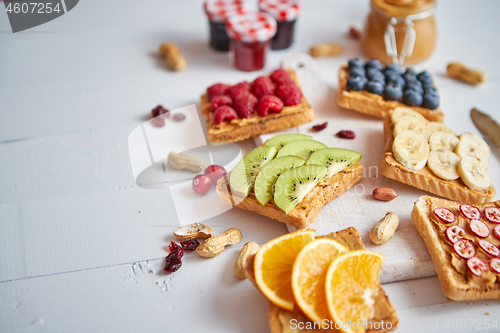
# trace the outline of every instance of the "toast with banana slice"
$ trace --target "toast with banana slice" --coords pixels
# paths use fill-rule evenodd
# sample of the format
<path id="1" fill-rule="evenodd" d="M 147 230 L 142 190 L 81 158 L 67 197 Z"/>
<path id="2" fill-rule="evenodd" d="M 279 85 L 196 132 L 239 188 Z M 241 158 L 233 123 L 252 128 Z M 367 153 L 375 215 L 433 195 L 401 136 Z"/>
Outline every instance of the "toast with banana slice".
<path id="1" fill-rule="evenodd" d="M 446 198 L 458 201 L 476 204 L 492 201 L 496 193 L 495 189 L 491 183 L 487 167 L 491 151 L 486 142 L 475 134 L 467 133 L 457 136 L 452 129 L 441 123 L 430 121 L 421 114 L 409 108 L 399 107 L 392 110 L 384 122 L 384 129 L 385 143 L 384 154 L 381 164 L 381 173 L 387 177 Z"/>

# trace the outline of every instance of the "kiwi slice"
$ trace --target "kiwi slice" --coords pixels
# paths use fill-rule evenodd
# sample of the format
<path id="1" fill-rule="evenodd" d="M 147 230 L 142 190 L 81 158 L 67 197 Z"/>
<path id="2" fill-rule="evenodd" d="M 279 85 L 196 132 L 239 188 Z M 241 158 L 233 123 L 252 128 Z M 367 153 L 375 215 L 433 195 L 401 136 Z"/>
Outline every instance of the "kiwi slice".
<path id="1" fill-rule="evenodd" d="M 266 145 L 273 145 L 280 149 L 285 145 L 290 142 L 298 140 L 311 140 L 312 136 L 307 135 L 303 134 L 284 134 L 280 135 L 277 135 L 268 140 L 265 144 Z"/>
<path id="2" fill-rule="evenodd" d="M 260 146 L 251 151 L 240 160 L 231 172 L 230 181 L 231 188 L 236 191 L 248 196 L 252 189 L 256 178 L 262 166 L 273 159 L 279 150 L 274 146 Z"/>
<path id="3" fill-rule="evenodd" d="M 325 144 L 314 140 L 296 140 L 287 144 L 281 149 L 276 157 L 288 156 L 291 155 L 299 157 L 305 160 L 307 160 L 311 154 L 317 150 L 321 149 L 328 148 Z"/>
<path id="4" fill-rule="evenodd" d="M 276 158 L 264 165 L 261 169 L 255 180 L 254 192 L 258 201 L 263 205 L 267 204 L 273 196 L 274 186 L 279 175 L 285 171 L 292 168 L 302 166 L 306 161 L 296 156 L 284 156 L 282 157 Z"/>
<path id="5" fill-rule="evenodd" d="M 346 149 L 338 148 L 327 148 L 318 150 L 311 154 L 308 160 L 307 159 L 307 164 L 311 164 L 322 165 L 328 168 L 328 172 L 326 178 L 330 177 L 339 172 L 359 161 L 361 159 L 362 155 L 354 151 Z"/>
<path id="6" fill-rule="evenodd" d="M 304 198 L 316 185 L 319 181 L 323 180 L 327 172 L 327 168 L 323 166 L 311 164 L 309 165 L 305 165 L 284 171 L 278 178 L 275 185 L 274 200 L 277 206 L 281 208 L 288 215 L 294 208 L 297 204 L 301 202 Z"/>

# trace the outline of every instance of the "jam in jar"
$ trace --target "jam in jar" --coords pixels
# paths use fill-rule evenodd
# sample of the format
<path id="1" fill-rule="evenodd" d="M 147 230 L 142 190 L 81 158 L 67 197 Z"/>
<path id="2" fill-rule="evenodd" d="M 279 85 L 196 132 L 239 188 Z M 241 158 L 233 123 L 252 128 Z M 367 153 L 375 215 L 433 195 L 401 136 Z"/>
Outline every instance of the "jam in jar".
<path id="1" fill-rule="evenodd" d="M 247 12 L 229 17 L 226 26 L 226 30 L 230 38 L 231 62 L 237 68 L 246 71 L 255 71 L 263 68 L 265 64 L 266 54 L 271 38 L 275 35 L 277 27 L 277 23 L 275 19 L 267 13 L 261 12 Z"/>
<path id="2" fill-rule="evenodd" d="M 277 21 L 277 30 L 276 34 L 272 40 L 271 47 L 274 50 L 279 50 L 289 48 L 293 42 L 295 23 L 299 15 L 301 8 L 299 0 L 259 0 L 259 10 L 265 12 L 273 16 Z"/>

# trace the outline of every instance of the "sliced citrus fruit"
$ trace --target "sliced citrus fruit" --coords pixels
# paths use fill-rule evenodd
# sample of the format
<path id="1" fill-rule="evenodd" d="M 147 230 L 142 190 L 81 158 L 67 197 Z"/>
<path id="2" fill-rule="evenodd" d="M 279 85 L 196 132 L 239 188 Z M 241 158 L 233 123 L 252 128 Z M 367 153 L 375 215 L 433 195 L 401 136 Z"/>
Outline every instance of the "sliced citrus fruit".
<path id="1" fill-rule="evenodd" d="M 330 318 L 326 301 L 325 288 L 325 280 L 328 269 L 333 260 L 342 254 L 347 252 L 348 248 L 329 238 L 319 238 L 305 246 L 299 253 L 294 263 L 292 273 L 292 289 L 296 302 L 307 317 L 312 320 L 321 324 L 322 320 Z"/>
<path id="2" fill-rule="evenodd" d="M 374 307 L 373 309 L 374 301 L 372 297 L 377 287 L 380 271 L 384 257 L 382 254 L 366 250 L 357 250 L 342 255 L 335 259 L 330 266 L 327 273 L 325 282 L 326 288 L 327 303 L 331 318 L 337 323 L 357 323 L 361 321 L 362 325 L 349 325 L 347 329 L 343 326 L 342 331 L 346 333 L 356 333 L 365 332 L 367 320 L 373 317 Z"/>
<path id="3" fill-rule="evenodd" d="M 275 304 L 287 310 L 293 310 L 295 303 L 291 285 L 291 277 L 293 264 L 297 255 L 304 246 L 314 240 L 314 231 L 310 230 L 304 230 L 284 235 L 274 239 L 263 245 L 255 257 L 254 267 L 256 283 L 260 289 L 269 300 Z"/>

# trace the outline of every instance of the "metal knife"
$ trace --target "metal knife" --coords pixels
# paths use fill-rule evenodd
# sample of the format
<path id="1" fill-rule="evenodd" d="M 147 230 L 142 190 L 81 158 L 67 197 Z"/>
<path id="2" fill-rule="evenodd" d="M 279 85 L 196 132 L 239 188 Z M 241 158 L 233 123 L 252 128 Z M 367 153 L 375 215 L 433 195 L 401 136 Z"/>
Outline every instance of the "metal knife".
<path id="1" fill-rule="evenodd" d="M 470 114 L 472 120 L 476 127 L 488 140 L 494 147 L 500 151 L 500 126 L 498 122 L 494 120 L 491 116 L 478 110 L 473 108 Z"/>

